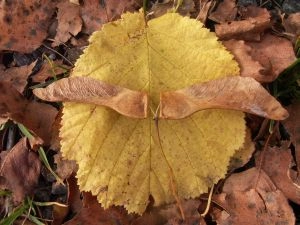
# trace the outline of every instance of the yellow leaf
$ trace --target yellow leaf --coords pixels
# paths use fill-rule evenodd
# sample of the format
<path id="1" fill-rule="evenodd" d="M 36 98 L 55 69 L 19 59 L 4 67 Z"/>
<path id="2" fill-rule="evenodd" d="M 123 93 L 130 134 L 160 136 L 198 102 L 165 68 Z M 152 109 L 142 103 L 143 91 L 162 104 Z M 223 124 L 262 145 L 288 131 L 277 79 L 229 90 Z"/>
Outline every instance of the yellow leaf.
<path id="1" fill-rule="evenodd" d="M 171 202 L 175 200 L 170 181 L 173 179 L 180 198 L 189 198 L 198 196 L 207 191 L 210 186 L 224 176 L 231 156 L 243 145 L 245 136 L 245 124 L 242 112 L 227 110 L 204 110 L 184 119 L 178 120 L 159 120 L 159 129 L 163 152 L 160 148 L 153 115 L 149 110 L 147 119 L 134 119 L 123 116 L 110 109 L 99 106 L 75 103 L 64 103 L 62 126 L 60 133 L 62 140 L 62 153 L 66 158 L 77 161 L 79 168 L 77 176 L 81 191 L 91 191 L 93 195 L 97 195 L 98 200 L 105 208 L 114 205 L 123 205 L 130 212 L 143 213 L 148 203 L 149 195 L 153 196 L 156 205 Z M 169 13 L 163 16 L 152 20 L 145 24 L 143 13 L 125 13 L 120 20 L 106 24 L 101 31 L 95 32 L 90 39 L 91 43 L 77 62 L 73 72 L 71 76 L 86 76 L 133 90 L 147 92 L 149 96 L 149 105 L 154 113 L 159 103 L 159 92 L 177 90 L 193 84 L 227 76 L 238 75 L 239 69 L 231 54 L 218 42 L 215 34 L 204 28 L 200 22 L 173 13 Z M 171 177 L 169 165 L 172 169 L 175 177 Z"/>

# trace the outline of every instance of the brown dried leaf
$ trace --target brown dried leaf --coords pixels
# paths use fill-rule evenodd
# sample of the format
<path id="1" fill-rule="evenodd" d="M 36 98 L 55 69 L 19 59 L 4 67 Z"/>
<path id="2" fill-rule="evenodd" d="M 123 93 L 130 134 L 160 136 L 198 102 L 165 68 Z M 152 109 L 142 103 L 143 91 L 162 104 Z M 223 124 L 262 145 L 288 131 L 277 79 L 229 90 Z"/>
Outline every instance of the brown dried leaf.
<path id="1" fill-rule="evenodd" d="M 203 23 L 204 25 L 207 19 L 208 15 L 208 14 L 213 5 L 214 2 L 210 0 L 205 0 L 201 1 L 201 3 L 199 13 L 197 17 L 197 19 Z"/>
<path id="2" fill-rule="evenodd" d="M 107 225 L 113 225 L 117 224 L 128 225 L 130 224 L 128 215 L 127 214 L 126 210 L 120 207 L 113 207 L 106 210 L 104 210 L 98 202 L 94 202 L 87 207 L 83 207 L 81 211 L 72 219 L 65 223 L 63 224 L 65 225 L 82 224 L 88 224 Z"/>
<path id="3" fill-rule="evenodd" d="M 126 1 L 112 0 L 101 1 L 89 0 L 84 0 L 80 8 L 81 15 L 84 25 L 82 32 L 90 34 L 97 30 L 99 30 L 104 23 L 118 19 L 122 13 L 124 13 L 127 11 L 133 11 L 140 8 L 142 5 L 142 0 L 130 0 Z M 101 3 L 104 2 L 104 4 Z"/>
<path id="4" fill-rule="evenodd" d="M 177 1 L 167 0 L 166 1 L 160 2 L 156 1 L 153 5 L 151 9 L 149 10 L 150 12 L 151 17 L 155 17 L 155 18 L 159 17 L 163 15 L 169 11 L 172 11 L 176 7 Z M 183 1 L 179 8 L 175 11 L 184 16 L 189 16 L 191 12 L 195 11 L 195 4 L 193 0 L 187 0 Z"/>
<path id="5" fill-rule="evenodd" d="M 237 12 L 236 1 L 234 0 L 225 0 L 219 4 L 216 10 L 209 15 L 209 19 L 219 23 L 223 23 L 227 22 L 232 21 L 236 18 Z"/>
<path id="6" fill-rule="evenodd" d="M 40 70 L 33 76 L 32 77 L 32 81 L 35 82 L 43 82 L 47 79 L 56 75 L 58 75 L 66 72 L 66 70 L 70 68 L 70 67 L 64 64 L 63 65 L 63 60 L 56 60 L 58 61 L 53 61 L 51 65 L 48 61 L 45 61 Z"/>
<path id="7" fill-rule="evenodd" d="M 283 192 L 284 196 L 295 203 L 300 204 L 300 182 L 295 180 L 296 176 L 296 171 L 291 169 L 292 163 L 292 157 L 290 149 L 286 146 L 283 145 L 281 148 L 277 147 L 269 147 L 264 153 L 264 163 L 262 164 L 262 168 L 271 179 L 277 187 L 279 189 Z M 259 156 L 258 158 L 257 160 L 259 160 Z"/>
<path id="8" fill-rule="evenodd" d="M 21 123 L 26 127 L 32 131 L 42 139 L 46 145 L 50 143 L 51 137 L 51 130 L 57 111 L 55 108 L 47 104 L 40 103 L 28 100 L 19 93 L 10 83 L 0 82 L 0 92 L 1 90 L 0 99 L 0 115 L 7 117 L 19 123 Z"/>
<path id="9" fill-rule="evenodd" d="M 29 76 L 32 72 L 32 70 L 34 67 L 36 63 L 36 61 L 28 65 L 17 67 L 12 67 L 7 69 L 1 68 L 0 71 L 0 82 L 7 82 L 12 84 L 14 88 L 15 88 L 21 93 L 23 92 L 25 87 L 27 84 L 27 80 Z"/>
<path id="10" fill-rule="evenodd" d="M 292 35 L 292 40 L 294 40 L 295 42 L 296 38 L 300 35 L 300 12 L 292 14 L 286 19 L 283 19 L 282 23 L 286 31 L 289 35 Z"/>
<path id="11" fill-rule="evenodd" d="M 222 42 L 225 46 L 234 56 L 240 67 L 240 76 L 245 77 L 251 77 L 260 82 L 265 82 L 270 81 L 274 78 L 267 75 L 270 75 L 266 73 L 267 69 L 251 56 L 251 52 L 252 48 L 246 44 L 245 45 L 245 41 L 241 40 L 227 40 L 229 41 L 224 41 Z"/>
<path id="12" fill-rule="evenodd" d="M 218 212 L 214 211 L 214 215 L 218 225 L 223 225 L 227 224 L 238 225 L 244 224 L 251 225 L 263 224 L 266 225 L 280 224 L 293 225 L 295 222 L 295 218 L 292 210 L 288 202 L 280 190 L 278 190 L 267 175 L 262 170 L 261 172 L 259 181 L 256 189 L 255 186 L 259 172 L 255 167 L 241 173 L 234 174 L 227 179 L 224 185 L 223 192 L 225 192 L 214 197 L 214 201 L 216 201 L 218 205 L 221 205 L 226 211 Z"/>
<path id="13" fill-rule="evenodd" d="M 270 15 L 266 9 L 264 13 L 260 13 L 256 16 L 254 17 L 253 18 L 251 13 L 249 13 L 250 16 L 245 18 L 244 20 L 238 21 L 233 21 L 229 23 L 223 23 L 219 25 L 215 25 L 215 31 L 218 37 L 222 40 L 237 39 L 248 40 L 252 40 L 256 41 L 260 40 L 260 34 L 265 30 L 271 26 Z"/>
<path id="14" fill-rule="evenodd" d="M 134 91 L 128 89 L 113 85 L 107 83 L 102 81 L 97 80 L 87 77 L 74 77 L 70 78 L 65 78 L 53 83 L 45 88 L 38 88 L 33 91 L 35 95 L 44 100 L 49 101 L 67 101 L 92 104 L 106 106 L 118 112 L 123 115 L 135 118 L 147 118 L 148 101 L 147 94 L 142 92 Z"/>
<path id="15" fill-rule="evenodd" d="M 252 78 L 248 77 L 233 76 L 193 85 L 187 88 L 171 92 L 167 92 L 161 93 L 160 100 L 161 98 L 160 105 L 161 109 L 160 114 L 160 118 L 173 119 L 179 119 L 184 118 L 200 110 L 216 108 L 238 110 L 254 114 L 276 120 L 282 120 L 288 118 L 288 113 L 275 98 L 270 95 L 259 83 Z"/>
<path id="16" fill-rule="evenodd" d="M 0 154 L 2 155 L 1 159 L 0 178 L 1 176 L 0 185 L 1 189 L 10 189 L 13 193 L 13 199 L 16 204 L 22 201 L 26 195 L 32 194 L 34 188 L 38 181 L 41 165 L 39 158 L 35 153 L 30 151 L 27 146 L 27 138 L 23 138 L 4 156 L 3 152 Z"/>
<path id="17" fill-rule="evenodd" d="M 260 64 L 264 66 L 268 72 L 270 77 L 266 82 L 269 82 L 275 80 L 281 72 L 294 62 L 296 59 L 292 44 L 290 41 L 284 38 L 269 34 L 265 34 L 262 38 L 260 42 L 246 42 L 247 45 L 251 47 L 251 56 L 255 59 L 260 62 Z"/>
<path id="18" fill-rule="evenodd" d="M 67 179 L 68 178 L 74 173 L 76 173 L 77 169 L 77 165 L 75 161 L 70 160 L 66 160 L 62 158 L 61 152 L 58 152 L 58 154 L 54 155 L 54 160 L 57 166 L 56 172 L 59 177 L 63 179 Z"/>
<path id="19" fill-rule="evenodd" d="M 58 9 L 57 17 L 58 21 L 57 34 L 56 32 L 55 41 L 52 43 L 52 47 L 54 47 L 66 42 L 72 37 L 70 36 L 75 36 L 81 31 L 82 25 L 82 20 L 80 16 L 80 6 L 75 4 L 70 3 L 72 2 L 62 1 L 64 2 L 61 2 L 57 5 Z"/>
<path id="20" fill-rule="evenodd" d="M 46 38 L 47 34 L 48 27 L 50 24 L 50 20 L 52 16 L 55 11 L 55 2 L 46 0 L 38 0 L 24 1 L 12 0 L 10 1 L 1 1 L 0 6 L 0 16 L 1 14 L 0 23 L 1 31 L 0 46 L 0 50 L 9 50 L 21 52 L 31 52 L 40 46 L 43 40 Z"/>
<path id="21" fill-rule="evenodd" d="M 287 109 L 290 115 L 288 119 L 285 121 L 283 121 L 283 124 L 289 133 L 291 142 L 292 142 L 295 148 L 295 151 L 296 159 L 298 167 L 298 171 L 300 171 L 300 116 L 299 118 L 300 112 L 300 102 L 299 100 L 294 102 L 289 106 L 288 105 Z"/>

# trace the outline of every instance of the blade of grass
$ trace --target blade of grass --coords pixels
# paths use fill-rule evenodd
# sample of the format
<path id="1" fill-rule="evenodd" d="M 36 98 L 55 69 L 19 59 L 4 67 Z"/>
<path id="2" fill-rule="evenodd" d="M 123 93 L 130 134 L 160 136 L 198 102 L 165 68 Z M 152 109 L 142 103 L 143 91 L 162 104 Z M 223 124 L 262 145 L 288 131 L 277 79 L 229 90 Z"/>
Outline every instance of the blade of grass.
<path id="1" fill-rule="evenodd" d="M 16 219 L 20 216 L 27 210 L 28 206 L 27 206 L 23 204 L 22 205 L 18 207 L 7 217 L 1 220 L 0 219 L 0 224 L 3 225 L 9 225 L 13 224 Z"/>

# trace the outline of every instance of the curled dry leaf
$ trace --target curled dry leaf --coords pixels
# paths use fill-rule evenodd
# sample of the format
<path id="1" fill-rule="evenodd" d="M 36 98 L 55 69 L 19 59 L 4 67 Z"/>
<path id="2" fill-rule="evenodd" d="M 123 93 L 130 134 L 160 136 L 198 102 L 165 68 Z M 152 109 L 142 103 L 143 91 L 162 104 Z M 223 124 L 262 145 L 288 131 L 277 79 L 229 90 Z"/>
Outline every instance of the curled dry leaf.
<path id="1" fill-rule="evenodd" d="M 292 102 L 292 104 L 291 105 L 287 107 L 287 109 L 290 115 L 288 119 L 284 121 L 283 120 L 283 124 L 287 130 L 290 136 L 290 139 L 293 144 L 295 148 L 295 150 L 296 162 L 298 167 L 298 171 L 300 171 L 300 116 L 299 118 L 300 112 L 300 100 L 299 100 Z"/>
<path id="2" fill-rule="evenodd" d="M 221 40 L 238 39 L 249 40 L 253 40 L 257 41 L 260 40 L 260 34 L 265 30 L 271 26 L 270 17 L 270 15 L 267 10 L 264 10 L 265 13 L 259 14 L 258 16 L 252 17 L 251 13 L 250 16 L 245 18 L 244 20 L 236 21 L 232 21 L 228 23 L 223 23 L 219 25 L 215 25 L 215 31 L 217 35 Z"/>
<path id="3" fill-rule="evenodd" d="M 223 43 L 226 47 L 226 48 L 232 52 L 239 64 L 241 69 L 240 75 L 244 77 L 247 76 L 252 77 L 260 82 L 271 82 L 275 80 L 281 72 L 296 60 L 292 44 L 287 39 L 269 34 L 263 35 L 260 42 L 245 42 L 241 40 L 234 40 L 224 41 Z"/>
<path id="4" fill-rule="evenodd" d="M 64 224 L 65 225 L 82 224 L 87 224 L 108 225 L 113 225 L 118 224 L 127 225 L 131 224 L 130 221 L 129 217 L 124 209 L 119 207 L 114 207 L 104 210 L 98 202 L 93 202 L 87 207 L 83 207 L 79 213 L 73 218 Z"/>
<path id="5" fill-rule="evenodd" d="M 223 2 L 219 3 L 219 4 L 216 10 L 209 15 L 209 19 L 219 23 L 223 23 L 227 22 L 232 21 L 236 18 L 237 10 L 236 1 L 234 0 L 224 0 Z"/>
<path id="6" fill-rule="evenodd" d="M 57 167 L 56 171 L 58 176 L 62 179 L 68 179 L 73 173 L 75 174 L 77 170 L 77 166 L 75 161 L 71 160 L 67 160 L 62 158 L 61 152 L 58 152 L 58 153 L 54 155 L 54 161 L 57 166 Z"/>
<path id="7" fill-rule="evenodd" d="M 17 67 L 12 67 L 7 69 L 1 68 L 0 71 L 0 82 L 7 82 L 12 84 L 14 88 L 15 88 L 21 93 L 23 92 L 25 87 L 27 84 L 27 80 L 29 76 L 32 72 L 32 70 L 34 67 L 36 63 L 36 61 L 28 65 Z"/>
<path id="8" fill-rule="evenodd" d="M 58 3 L 57 7 L 58 7 L 57 19 L 58 21 L 57 34 L 56 32 L 55 40 L 52 44 L 52 47 L 54 47 L 66 42 L 70 39 L 72 35 L 75 36 L 81 31 L 82 25 L 82 20 L 80 16 L 80 6 L 67 1 L 63 1 L 63 2 Z"/>
<path id="9" fill-rule="evenodd" d="M 243 172 L 231 175 L 224 184 L 223 193 L 215 196 L 214 201 L 225 209 L 224 211 L 214 210 L 213 214 L 216 220 L 218 225 L 225 225 L 230 224 L 235 225 L 239 225 L 243 224 L 252 225 L 262 224 L 267 225 L 279 224 L 294 225 L 295 219 L 293 212 L 287 200 L 284 196 L 281 191 L 277 189 L 268 176 L 262 171 L 261 172 L 259 181 L 256 187 L 256 183 L 259 173 L 256 167 Z"/>
<path id="10" fill-rule="evenodd" d="M 33 101 L 29 101 L 24 97 L 9 83 L 4 82 L 0 82 L 0 115 L 11 119 L 17 122 L 22 124 L 26 127 L 32 131 L 42 139 L 46 145 L 50 143 L 52 130 L 52 125 L 57 114 L 57 110 L 53 107 L 47 104 L 40 103 Z"/>
<path id="11" fill-rule="evenodd" d="M 55 1 L 42 0 L 20 1 L 14 0 L 9 1 L 1 1 L 0 12 L 1 17 L 0 20 L 1 33 L 0 46 L 0 50 L 9 50 L 21 52 L 31 52 L 40 46 L 43 40 L 46 38 L 47 34 L 48 27 L 50 24 L 50 20 L 52 16 L 55 11 Z"/>
<path id="12" fill-rule="evenodd" d="M 148 101 L 147 94 L 143 92 L 133 91 L 122 87 L 109 84 L 105 82 L 90 78 L 86 77 L 74 77 L 72 78 L 65 78 L 51 84 L 45 88 L 38 88 L 33 90 L 34 94 L 40 98 L 47 101 L 54 101 L 75 102 L 92 104 L 104 106 L 111 108 L 123 115 L 130 117 L 137 118 L 147 118 Z"/>
<path id="13" fill-rule="evenodd" d="M 201 3 L 198 16 L 197 15 L 197 20 L 201 21 L 204 25 L 206 21 L 207 20 L 208 14 L 211 8 L 213 8 L 214 4 L 212 4 L 216 2 L 209 0 L 204 0 L 202 1 L 201 2 Z"/>
<path id="14" fill-rule="evenodd" d="M 273 35 L 269 34 L 263 35 L 260 42 L 246 42 L 247 45 L 251 47 L 251 54 L 252 58 L 257 60 L 262 65 L 266 68 L 264 73 L 267 73 L 269 77 L 267 82 L 274 81 L 282 71 L 292 64 L 296 59 L 292 43 L 288 40 L 284 38 Z"/>
<path id="15" fill-rule="evenodd" d="M 0 168 L 0 184 L 1 189 L 10 189 L 13 193 L 13 198 L 15 203 L 19 203 L 23 200 L 25 196 L 31 194 L 34 190 L 35 185 L 37 184 L 40 172 L 41 164 L 39 158 L 35 153 L 30 151 L 27 146 L 27 138 L 22 138 L 11 150 L 4 155 L 3 152 L 1 153 Z"/>
<path id="16" fill-rule="evenodd" d="M 300 34 L 300 12 L 299 12 L 297 13 L 296 13 L 289 15 L 287 19 L 283 19 L 282 23 L 287 33 L 288 33 L 288 37 L 291 37 L 294 42 Z"/>
<path id="17" fill-rule="evenodd" d="M 270 79 L 270 77 L 268 73 L 266 73 L 267 69 L 262 65 L 256 59 L 251 56 L 251 52 L 252 48 L 246 44 L 245 45 L 245 41 L 241 40 L 236 40 L 232 40 L 224 41 L 222 42 L 225 46 L 234 56 L 240 67 L 240 76 L 245 77 L 251 77 L 260 82 L 265 82 L 269 81 L 274 78 L 273 77 L 272 75 Z M 270 62 L 268 66 L 267 68 L 270 68 Z"/>
<path id="18" fill-rule="evenodd" d="M 44 62 L 41 68 L 36 74 L 32 76 L 32 81 L 35 82 L 43 82 L 47 79 L 56 75 L 62 74 L 66 72 L 70 67 L 64 64 L 63 65 L 63 60 L 55 60 L 57 61 L 53 61 L 51 64 L 47 61 Z"/>
<path id="19" fill-rule="evenodd" d="M 300 183 L 297 179 L 297 172 L 291 169 L 292 165 L 292 157 L 290 149 L 286 145 L 282 145 L 282 147 L 269 147 L 264 153 L 264 162 L 262 168 L 271 179 L 277 187 L 277 188 L 281 190 L 285 197 L 294 202 L 300 205 Z M 259 161 L 259 156 L 258 159 Z"/>
<path id="20" fill-rule="evenodd" d="M 161 118 L 172 119 L 179 119 L 184 118 L 200 110 L 220 108 L 221 109 L 229 109 L 238 110 L 276 120 L 283 120 L 288 117 L 288 113 L 275 98 L 270 95 L 259 83 L 252 78 L 248 77 L 244 77 L 234 76 L 197 84 L 191 86 L 187 88 L 175 91 L 165 92 L 161 93 L 160 108 L 161 106 L 160 116 Z"/>
<path id="21" fill-rule="evenodd" d="M 80 7 L 80 11 L 84 26 L 82 31 L 85 33 L 90 34 L 99 29 L 104 24 L 111 21 L 118 19 L 122 13 L 124 13 L 127 11 L 133 11 L 140 8 L 142 5 L 142 0 L 127 0 L 129 1 L 111 0 L 100 1 L 90 0 L 84 0 L 82 5 Z"/>
<path id="22" fill-rule="evenodd" d="M 151 12 L 148 14 L 155 18 L 163 15 L 169 11 L 174 11 L 175 8 L 178 1 L 167 0 L 162 2 L 156 1 L 153 5 L 149 11 Z M 182 1 L 181 5 L 179 7 L 176 12 L 184 16 L 189 16 L 191 12 L 195 11 L 195 4 L 193 0 L 184 0 L 186 1 Z"/>

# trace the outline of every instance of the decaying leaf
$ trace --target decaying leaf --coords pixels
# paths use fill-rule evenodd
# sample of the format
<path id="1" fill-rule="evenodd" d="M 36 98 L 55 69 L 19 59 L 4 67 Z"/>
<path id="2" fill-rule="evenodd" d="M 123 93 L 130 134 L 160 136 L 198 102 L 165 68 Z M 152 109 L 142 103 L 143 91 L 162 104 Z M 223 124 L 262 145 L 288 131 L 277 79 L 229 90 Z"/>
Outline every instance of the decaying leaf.
<path id="1" fill-rule="evenodd" d="M 265 82 L 269 81 L 274 78 L 271 75 L 271 79 L 269 73 L 267 73 L 270 69 L 270 63 L 268 64 L 266 68 L 264 67 L 266 66 L 259 64 L 261 63 L 251 56 L 251 52 L 252 48 L 245 43 L 245 41 L 241 40 L 237 40 L 231 39 L 233 40 L 224 41 L 222 42 L 228 50 L 232 53 L 239 64 L 240 68 L 240 76 L 245 77 L 249 76 L 255 79 L 260 82 Z"/>
<path id="2" fill-rule="evenodd" d="M 16 204 L 22 202 L 25 196 L 32 193 L 36 184 L 37 184 L 40 172 L 41 163 L 37 154 L 28 150 L 26 138 L 22 138 L 9 152 L 1 152 L 0 169 L 0 185 L 1 189 L 10 189 L 13 193 L 13 199 Z M 5 155 L 2 153 L 6 153 Z"/>
<path id="3" fill-rule="evenodd" d="M 168 0 L 166 0 L 161 2 L 157 1 L 153 4 L 150 10 L 149 15 L 151 15 L 151 17 L 156 17 L 154 18 L 161 16 L 166 13 L 174 11 L 178 3 L 178 1 Z M 180 5 L 176 11 L 180 14 L 184 16 L 186 16 L 190 15 L 191 12 L 195 11 L 195 4 L 193 0 L 184 0 L 186 1 L 182 1 Z"/>
<path id="4" fill-rule="evenodd" d="M 62 157 L 61 152 L 59 152 L 55 155 L 54 156 L 54 161 L 57 167 L 56 172 L 59 177 L 64 180 L 65 179 L 69 178 L 73 173 L 75 174 L 77 170 L 77 166 L 75 161 L 68 160 L 64 160 Z"/>
<path id="5" fill-rule="evenodd" d="M 25 87 L 27 84 L 27 80 L 29 76 L 32 72 L 32 70 L 34 67 L 36 63 L 37 62 L 34 62 L 29 65 L 28 65 L 17 67 L 7 68 L 9 69 L 0 68 L 0 82 L 6 82 L 10 83 L 21 93 L 23 92 Z"/>
<path id="6" fill-rule="evenodd" d="M 79 213 L 73 218 L 64 224 L 65 225 L 82 224 L 88 224 L 109 225 L 113 225 L 117 224 L 128 225 L 130 224 L 128 215 L 127 215 L 125 210 L 124 209 L 115 207 L 104 210 L 99 203 L 94 201 L 94 202 L 87 207 L 83 207 Z"/>
<path id="7" fill-rule="evenodd" d="M 134 91 L 124 88 L 117 86 L 111 85 L 105 82 L 97 80 L 87 77 L 75 77 L 73 78 L 65 78 L 53 83 L 45 88 L 38 88 L 33 90 L 34 94 L 43 100 L 57 102 L 55 101 L 74 102 L 85 103 L 97 105 L 106 106 L 119 112 L 120 114 L 134 118 L 143 118 L 147 117 L 148 101 L 147 94 L 143 92 Z"/>
<path id="8" fill-rule="evenodd" d="M 32 81 L 35 82 L 45 82 L 46 79 L 56 76 L 56 75 L 65 73 L 69 68 L 69 66 L 65 65 L 62 60 L 57 60 L 50 63 L 47 61 L 44 62 L 41 68 L 37 73 L 32 76 Z"/>
<path id="9" fill-rule="evenodd" d="M 300 100 L 296 101 L 293 101 L 291 105 L 287 107 L 288 113 L 289 111 L 290 117 L 285 121 L 283 121 L 283 124 L 287 130 L 290 136 L 290 139 L 293 144 L 295 148 L 295 153 L 298 169 L 299 172 L 300 170 L 300 117 L 299 119 L 300 111 Z"/>
<path id="10" fill-rule="evenodd" d="M 1 29 L 0 48 L 2 50 L 7 50 L 23 52 L 31 52 L 40 46 L 43 40 L 46 38 L 47 34 L 48 27 L 50 24 L 50 19 L 55 11 L 55 1 L 40 0 L 22 1 L 12 0 L 10 1 L 1 1 L 0 6 L 0 15 L 1 13 L 0 24 Z"/>
<path id="11" fill-rule="evenodd" d="M 254 11 L 252 10 L 244 15 L 244 19 L 239 21 L 232 21 L 228 23 L 224 23 L 217 25 L 215 25 L 215 31 L 218 37 L 223 40 L 236 39 L 259 41 L 260 39 L 260 34 L 265 30 L 271 26 L 270 15 L 269 13 L 265 8 L 263 12 L 264 13 L 254 14 L 255 10 Z"/>
<path id="12" fill-rule="evenodd" d="M 181 119 L 189 116 L 198 111 L 206 109 L 227 109 L 238 110 L 275 120 L 283 120 L 288 117 L 288 113 L 275 98 L 268 93 L 255 79 L 248 77 L 243 77 L 235 76 L 233 77 L 228 77 L 193 85 L 187 88 L 175 91 L 165 92 L 161 93 L 160 100 L 160 117 L 168 119 Z"/>
<path id="13" fill-rule="evenodd" d="M 280 190 L 278 190 L 267 175 L 262 170 L 261 172 L 259 181 L 257 187 L 255 186 L 259 172 L 255 167 L 244 172 L 231 175 L 226 181 L 223 188 L 223 193 L 216 196 L 215 195 L 214 200 L 226 210 L 220 211 L 215 210 L 214 215 L 218 225 L 226 225 L 230 224 L 235 225 L 240 225 L 242 224 L 253 225 L 261 224 L 268 225 L 278 224 L 295 225 L 295 219 L 292 208 L 290 207 L 288 202 Z"/>
<path id="14" fill-rule="evenodd" d="M 237 12 L 236 0 L 225 0 L 222 2 L 220 2 L 216 10 L 209 15 L 209 19 L 210 19 L 219 23 L 223 23 L 227 22 L 232 21 L 236 18 Z"/>
<path id="15" fill-rule="evenodd" d="M 68 41 L 71 37 L 72 35 L 75 36 L 81 31 L 82 25 L 82 20 L 80 16 L 80 6 L 67 1 L 64 1 L 57 4 L 58 10 L 57 17 L 58 23 L 57 32 L 55 37 L 55 41 L 52 44 L 53 47 L 57 46 Z"/>
<path id="16" fill-rule="evenodd" d="M 51 137 L 51 128 L 57 113 L 56 109 L 50 105 L 28 100 L 24 97 L 9 83 L 4 82 L 0 82 L 0 115 L 11 119 L 17 122 L 22 124 L 26 127 L 32 131 L 42 139 L 46 145 L 50 143 Z"/>
<path id="17" fill-rule="evenodd" d="M 127 11 L 134 11 L 135 9 L 139 9 L 142 5 L 142 0 L 127 0 L 129 1 L 111 0 L 100 1 L 90 0 L 84 0 L 82 5 L 80 7 L 81 16 L 84 24 L 82 32 L 89 34 L 101 28 L 102 25 L 108 22 L 118 19 L 122 13 L 124 13 Z"/>
<path id="18" fill-rule="evenodd" d="M 98 201 L 106 208 L 112 205 L 123 205 L 130 212 L 143 213 L 148 203 L 149 194 L 153 196 L 155 206 L 166 203 L 175 201 L 172 185 L 177 187 L 179 198 L 190 198 L 198 196 L 202 193 L 207 192 L 209 186 L 218 181 L 226 173 L 230 158 L 243 144 L 245 140 L 245 125 L 243 112 L 228 110 L 208 110 L 202 111 L 182 120 L 159 120 L 158 125 L 162 149 L 158 140 L 156 123 L 152 118 L 151 111 L 155 112 L 159 104 L 159 93 L 163 91 L 173 91 L 194 84 L 228 76 L 238 75 L 239 71 L 237 63 L 233 60 L 233 56 L 218 42 L 216 36 L 203 27 L 198 21 L 184 17 L 174 13 L 169 13 L 149 21 L 146 26 L 143 13 L 128 13 L 123 15 L 121 20 L 104 25 L 101 31 L 94 33 L 90 39 L 91 43 L 77 62 L 71 77 L 86 76 L 133 90 L 146 92 L 149 96 L 149 116 L 145 119 L 136 119 L 125 117 L 107 108 L 94 105 L 71 103 L 64 103 L 62 126 L 60 133 L 63 156 L 77 162 L 79 166 L 77 175 L 80 189 L 84 191 L 91 191 L 93 195 L 97 195 Z"/>
<path id="19" fill-rule="evenodd" d="M 261 41 L 257 42 L 246 42 L 251 48 L 251 56 L 258 61 L 265 67 L 266 71 L 265 73 L 270 73 L 269 78 L 270 77 L 268 82 L 275 80 L 281 72 L 293 63 L 296 59 L 292 43 L 284 38 L 273 35 L 268 33 L 262 36 Z"/>
<path id="20" fill-rule="evenodd" d="M 297 172 L 291 169 L 292 165 L 292 157 L 290 149 L 283 145 L 281 148 L 277 147 L 269 147 L 264 153 L 264 162 L 262 168 L 271 179 L 277 187 L 277 188 L 281 190 L 285 197 L 294 202 L 300 205 L 300 183 L 297 179 Z"/>
<path id="21" fill-rule="evenodd" d="M 292 38 L 293 41 L 295 41 L 300 34 L 300 12 L 296 13 L 289 15 L 287 19 L 283 19 L 282 23 L 285 29 L 288 34 L 288 36 Z"/>
<path id="22" fill-rule="evenodd" d="M 223 43 L 226 47 L 229 50 L 233 53 L 240 66 L 241 70 L 241 76 L 248 76 L 253 78 L 260 82 L 270 82 L 274 81 L 283 70 L 293 63 L 296 59 L 293 49 L 292 45 L 287 39 L 269 34 L 262 35 L 261 41 L 257 42 L 247 42 L 240 40 L 234 40 L 224 41 Z"/>

